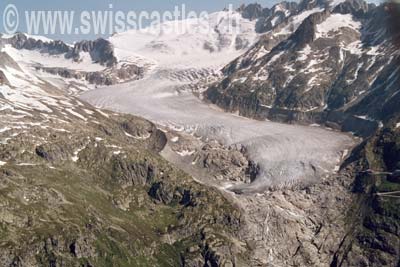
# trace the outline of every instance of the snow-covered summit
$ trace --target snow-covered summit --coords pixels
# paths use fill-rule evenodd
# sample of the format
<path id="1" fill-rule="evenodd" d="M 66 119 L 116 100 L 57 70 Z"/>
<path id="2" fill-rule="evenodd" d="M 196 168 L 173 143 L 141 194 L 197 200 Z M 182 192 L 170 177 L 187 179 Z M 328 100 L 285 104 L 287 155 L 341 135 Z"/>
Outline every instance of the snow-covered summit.
<path id="1" fill-rule="evenodd" d="M 189 19 L 178 21 L 170 21 L 155 25 L 139 30 L 133 30 L 112 36 L 109 40 L 113 44 L 117 58 L 122 61 L 130 61 L 134 55 L 139 55 L 155 62 L 160 65 L 169 66 L 173 65 L 177 66 L 181 65 L 194 67 L 197 66 L 208 66 L 211 62 L 217 65 L 221 65 L 225 64 L 242 53 L 252 45 L 257 39 L 258 34 L 255 31 L 255 21 L 251 21 L 243 18 L 239 12 L 221 11 L 199 19 Z"/>

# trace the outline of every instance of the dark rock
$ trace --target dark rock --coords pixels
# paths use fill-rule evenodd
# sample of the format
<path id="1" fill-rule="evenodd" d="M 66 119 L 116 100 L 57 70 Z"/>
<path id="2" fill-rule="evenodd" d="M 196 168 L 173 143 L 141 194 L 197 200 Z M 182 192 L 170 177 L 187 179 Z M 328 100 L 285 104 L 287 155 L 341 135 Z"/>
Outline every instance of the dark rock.
<path id="1" fill-rule="evenodd" d="M 3 39 L 3 43 L 12 45 L 15 49 L 38 50 L 42 53 L 47 53 L 51 55 L 59 55 L 64 54 L 66 58 L 71 58 L 78 62 L 80 57 L 80 53 L 83 52 L 89 53 L 93 61 L 100 64 L 108 67 L 112 67 L 117 63 L 117 59 L 114 55 L 114 51 L 112 46 L 110 42 L 104 39 L 100 38 L 94 41 L 83 41 L 75 44 L 73 48 L 61 41 L 53 41 L 45 42 L 28 37 L 22 33 L 18 33 L 8 39 Z"/>
<path id="2" fill-rule="evenodd" d="M 50 162 L 63 161 L 69 160 L 73 153 L 72 149 L 67 145 L 62 143 L 58 143 L 60 144 L 44 144 L 37 147 L 36 147 L 35 151 L 38 156 Z"/>
<path id="3" fill-rule="evenodd" d="M 115 157 L 112 163 L 112 178 L 116 181 L 123 186 L 143 186 L 151 183 L 154 178 L 157 174 L 156 168 L 147 162 L 143 163 L 139 163 L 131 162 L 125 160 L 119 157 Z"/>
<path id="4" fill-rule="evenodd" d="M 362 0 L 348 0 L 346 1 L 341 3 L 334 8 L 333 13 L 347 14 L 351 14 L 357 17 L 357 18 L 361 18 L 364 17 L 369 10 L 370 7 L 368 3 Z"/>
<path id="5" fill-rule="evenodd" d="M 162 182 L 157 182 L 152 185 L 148 193 L 150 197 L 167 205 L 171 203 L 174 199 L 174 194 L 175 188 L 170 186 L 169 185 Z"/>
<path id="6" fill-rule="evenodd" d="M 108 67 L 112 67 L 117 63 L 117 59 L 114 55 L 114 50 L 112 44 L 108 41 L 102 38 L 100 38 L 94 41 L 84 41 L 76 43 L 73 48 L 67 56 L 68 57 L 72 57 L 75 61 L 79 60 L 80 52 L 85 52 L 89 53 L 93 61 L 100 64 Z"/>
<path id="7" fill-rule="evenodd" d="M 258 18 L 266 13 L 267 13 L 268 8 L 267 10 L 264 10 L 260 4 L 254 3 L 256 4 L 243 5 L 237 10 L 240 12 L 241 12 L 243 18 L 251 20 L 257 19 Z"/>

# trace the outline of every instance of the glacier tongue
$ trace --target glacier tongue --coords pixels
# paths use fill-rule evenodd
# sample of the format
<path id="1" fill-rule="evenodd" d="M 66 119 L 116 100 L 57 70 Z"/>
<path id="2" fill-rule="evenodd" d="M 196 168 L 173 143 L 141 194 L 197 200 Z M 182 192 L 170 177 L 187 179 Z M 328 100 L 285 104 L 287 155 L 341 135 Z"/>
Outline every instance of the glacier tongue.
<path id="1" fill-rule="evenodd" d="M 228 145 L 241 144 L 247 146 L 251 159 L 260 164 L 262 172 L 253 184 L 241 186 L 238 190 L 243 191 L 261 191 L 270 186 L 277 186 L 299 182 L 308 182 L 333 172 L 341 159 L 342 151 L 353 144 L 352 139 L 346 135 L 316 127 L 289 125 L 263 121 L 257 121 L 226 113 L 214 107 L 204 103 L 187 90 L 182 90 L 188 83 L 172 80 L 159 74 L 166 69 L 157 69 L 144 79 L 129 83 L 106 87 L 85 93 L 82 98 L 95 106 L 121 112 L 134 114 L 175 130 L 179 129 L 188 131 L 205 138 L 216 139 Z"/>

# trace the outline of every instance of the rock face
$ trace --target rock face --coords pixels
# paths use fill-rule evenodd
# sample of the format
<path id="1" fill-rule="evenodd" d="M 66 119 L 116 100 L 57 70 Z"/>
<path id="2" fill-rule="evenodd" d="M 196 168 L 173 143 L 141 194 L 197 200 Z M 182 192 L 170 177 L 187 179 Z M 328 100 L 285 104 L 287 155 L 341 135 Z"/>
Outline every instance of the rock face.
<path id="1" fill-rule="evenodd" d="M 93 61 L 105 66 L 110 67 L 114 66 L 117 62 L 113 48 L 110 42 L 104 39 L 100 38 L 94 41 L 84 41 L 74 44 L 74 46 L 70 46 L 61 41 L 35 39 L 34 37 L 30 37 L 22 33 L 18 33 L 8 38 L 3 38 L 3 43 L 12 45 L 13 47 L 17 49 L 36 50 L 53 55 L 60 55 L 64 54 L 66 58 L 71 58 L 79 62 L 81 52 L 89 53 L 92 60 Z"/>
<path id="2" fill-rule="evenodd" d="M 103 71 L 88 72 L 77 70 L 71 70 L 66 68 L 48 67 L 43 67 L 35 66 L 36 70 L 41 71 L 68 79 L 82 80 L 86 81 L 90 84 L 97 85 L 111 85 L 126 81 L 130 81 L 142 78 L 144 71 L 143 69 L 135 65 L 129 65 L 125 64 L 118 69 L 113 68 Z"/>
<path id="3" fill-rule="evenodd" d="M 260 17 L 267 16 L 270 14 L 270 10 L 267 8 L 264 9 L 260 4 L 254 3 L 256 4 L 243 5 L 237 10 L 242 14 L 243 18 L 245 18 L 251 20 L 259 19 Z"/>
<path id="4" fill-rule="evenodd" d="M 239 145 L 226 146 L 215 140 L 209 140 L 207 141 L 198 139 L 189 134 L 174 132 L 168 134 L 168 139 L 173 141 L 168 141 L 168 147 L 175 153 L 182 157 L 181 161 L 188 163 L 192 167 L 186 172 L 193 173 L 201 173 L 201 179 L 212 181 L 208 184 L 216 186 L 223 186 L 227 184 L 233 185 L 248 184 L 252 183 L 260 172 L 260 166 L 250 159 L 246 147 Z M 164 154 L 165 158 L 170 158 L 170 156 Z"/>
<path id="5" fill-rule="evenodd" d="M 85 52 L 89 53 L 93 61 L 99 63 L 108 67 L 111 67 L 117 64 L 117 60 L 114 54 L 114 50 L 112 44 L 108 41 L 101 38 L 94 41 L 83 41 L 75 44 L 73 49 L 71 55 L 74 59 L 79 60 L 79 55 L 81 52 Z"/>
<path id="6" fill-rule="evenodd" d="M 389 123 L 387 127 L 381 129 L 373 136 L 357 148 L 349 159 L 347 164 L 353 168 L 356 178 L 354 184 L 353 190 L 357 195 L 356 205 L 349 211 L 350 226 L 348 232 L 334 258 L 333 266 L 358 266 L 362 265 L 375 266 L 398 266 L 400 255 L 400 246 L 399 217 L 400 219 L 399 200 L 400 181 L 398 178 L 398 172 L 400 168 L 400 131 L 393 123 Z"/>
<path id="7" fill-rule="evenodd" d="M 17 49 L 36 50 L 40 50 L 47 53 L 54 55 L 55 54 L 65 54 L 71 52 L 71 47 L 61 41 L 50 41 L 52 42 L 32 38 L 22 33 L 18 33 L 10 37 L 6 38 L 2 37 L 3 44 L 9 44 L 13 46 L 13 47 Z"/>
<path id="8" fill-rule="evenodd" d="M 212 173 L 217 173 L 220 178 L 230 181 L 235 182 L 250 183 L 255 180 L 258 173 L 256 164 L 250 161 L 246 157 L 246 152 L 244 147 L 239 148 L 233 147 L 226 148 L 216 143 L 208 143 L 202 147 L 202 149 L 194 156 L 193 162 L 198 165 L 198 167 L 206 169 Z"/>
<path id="9" fill-rule="evenodd" d="M 229 111 L 238 112 L 242 115 L 262 119 L 267 118 L 273 120 L 288 122 L 295 121 L 333 125 L 341 129 L 356 132 L 364 136 L 372 134 L 379 124 L 395 109 L 392 103 L 398 102 L 397 93 L 398 76 L 396 72 L 398 61 L 396 51 L 391 42 L 390 30 L 383 27 L 389 23 L 385 5 L 378 6 L 370 5 L 362 1 L 344 1 L 336 6 L 321 2 L 303 2 L 299 4 L 297 13 L 292 14 L 284 21 L 270 28 L 254 47 L 223 69 L 224 75 L 221 81 L 211 86 L 206 93 L 207 99 Z M 353 119 L 358 119 L 357 127 L 349 128 L 342 125 L 350 126 Z"/>
<path id="10" fill-rule="evenodd" d="M 297 13 L 298 11 L 298 4 L 294 2 L 283 2 L 276 5 L 270 9 L 264 9 L 258 16 L 256 27 L 256 31 L 260 33 L 265 33 L 273 29 L 274 27 L 283 22 L 289 17 Z M 249 9 L 244 9 L 243 16 L 245 13 Z"/>

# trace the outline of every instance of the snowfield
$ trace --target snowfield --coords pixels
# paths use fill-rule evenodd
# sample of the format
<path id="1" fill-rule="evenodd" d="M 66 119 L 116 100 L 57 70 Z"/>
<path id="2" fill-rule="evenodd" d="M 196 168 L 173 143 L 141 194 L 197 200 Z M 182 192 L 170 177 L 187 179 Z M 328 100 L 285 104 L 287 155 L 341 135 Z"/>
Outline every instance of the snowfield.
<path id="1" fill-rule="evenodd" d="M 244 51 L 235 49 L 234 40 L 239 37 L 254 42 L 254 34 L 246 32 L 244 36 L 229 35 L 219 31 L 218 35 L 190 36 L 184 41 L 179 41 L 181 36 L 154 36 L 150 38 L 148 34 L 142 37 L 143 33 L 135 32 L 129 32 L 112 37 L 111 41 L 120 52 L 120 60 L 128 60 L 134 58 L 146 59 L 154 65 L 144 79 L 124 84 L 101 88 L 85 93 L 80 97 L 98 107 L 141 116 L 158 124 L 174 130 L 185 131 L 206 139 L 216 139 L 227 145 L 241 144 L 247 146 L 251 158 L 261 165 L 261 174 L 252 184 L 239 186 L 238 190 L 249 192 L 263 191 L 268 186 L 277 186 L 300 182 L 313 181 L 336 171 L 345 150 L 353 145 L 353 139 L 347 135 L 317 127 L 295 126 L 263 121 L 257 121 L 226 113 L 211 105 L 206 104 L 192 94 L 190 87 L 196 81 L 195 74 L 207 70 L 211 72 L 217 72 L 220 68 L 234 59 Z M 205 41 L 217 44 L 222 35 L 230 44 L 226 49 L 210 52 L 202 45 Z M 183 73 L 190 74 L 195 78 L 185 79 Z M 155 47 L 153 43 L 157 43 L 162 50 Z M 169 53 L 164 53 L 164 48 L 168 49 Z"/>
<path id="2" fill-rule="evenodd" d="M 52 55 L 48 54 L 35 50 L 19 50 L 14 48 L 7 44 L 2 51 L 7 53 L 9 55 L 20 64 L 34 66 L 39 66 L 47 68 L 64 68 L 72 70 L 92 72 L 104 70 L 106 67 L 100 65 L 93 62 L 90 57 L 89 53 L 81 52 L 79 62 L 76 62 L 71 59 L 65 59 L 64 54 L 60 55 Z"/>
<path id="3" fill-rule="evenodd" d="M 148 62 L 163 66 L 174 66 L 175 68 L 204 67 L 219 67 L 223 63 L 228 62 L 232 59 L 240 55 L 256 41 L 258 36 L 254 29 L 256 22 L 245 19 L 237 12 L 222 12 L 211 13 L 208 18 L 196 19 L 190 19 L 182 21 L 173 21 L 165 22 L 159 25 L 153 25 L 147 28 L 140 30 L 134 30 L 114 35 L 109 40 L 114 46 L 118 60 L 124 62 L 136 62 L 145 58 Z"/>

